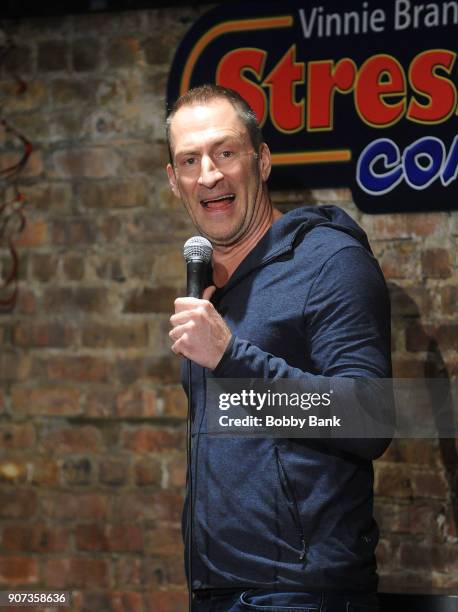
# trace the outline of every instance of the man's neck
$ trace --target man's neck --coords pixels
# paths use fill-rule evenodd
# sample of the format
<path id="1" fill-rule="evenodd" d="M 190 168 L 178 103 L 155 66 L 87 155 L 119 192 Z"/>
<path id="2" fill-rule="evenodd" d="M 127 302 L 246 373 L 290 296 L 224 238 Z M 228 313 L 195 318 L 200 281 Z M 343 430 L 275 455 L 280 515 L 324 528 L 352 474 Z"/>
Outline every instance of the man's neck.
<path id="1" fill-rule="evenodd" d="M 270 206 L 268 212 L 256 227 L 256 230 L 251 233 L 242 240 L 232 245 L 223 247 L 215 246 L 213 253 L 213 281 L 217 287 L 221 287 L 225 285 L 238 267 L 248 254 L 256 245 L 270 228 L 274 222 L 283 215 L 280 211 Z"/>

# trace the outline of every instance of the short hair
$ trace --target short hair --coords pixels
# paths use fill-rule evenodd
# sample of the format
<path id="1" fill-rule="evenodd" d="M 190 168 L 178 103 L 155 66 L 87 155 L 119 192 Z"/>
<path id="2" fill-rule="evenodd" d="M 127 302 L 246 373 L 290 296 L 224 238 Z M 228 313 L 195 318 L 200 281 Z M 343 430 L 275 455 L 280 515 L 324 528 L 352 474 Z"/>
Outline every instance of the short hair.
<path id="1" fill-rule="evenodd" d="M 218 85 L 210 83 L 195 87 L 189 90 L 177 99 L 171 108 L 167 116 L 166 123 L 166 135 L 170 159 L 173 164 L 173 159 L 171 147 L 171 124 L 174 117 L 178 110 L 182 107 L 200 104 L 207 104 L 213 100 L 218 99 L 225 99 L 232 105 L 242 123 L 246 127 L 252 145 L 257 153 L 263 140 L 262 133 L 256 115 L 253 110 L 244 98 L 235 90 Z"/>

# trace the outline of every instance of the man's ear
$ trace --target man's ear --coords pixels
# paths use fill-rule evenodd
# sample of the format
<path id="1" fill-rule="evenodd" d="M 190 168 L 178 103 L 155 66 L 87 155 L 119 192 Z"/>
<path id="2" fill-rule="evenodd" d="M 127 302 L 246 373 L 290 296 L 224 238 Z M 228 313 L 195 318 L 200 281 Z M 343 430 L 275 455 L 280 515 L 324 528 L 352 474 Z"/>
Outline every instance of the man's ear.
<path id="1" fill-rule="evenodd" d="M 167 172 L 170 186 L 172 190 L 172 191 L 176 197 L 180 198 L 180 194 L 178 189 L 176 177 L 175 172 L 172 165 L 169 162 L 167 165 Z"/>
<path id="2" fill-rule="evenodd" d="M 267 144 L 263 142 L 260 146 L 259 151 L 259 160 L 261 176 L 263 181 L 265 182 L 268 180 L 271 170 L 272 163 L 270 150 Z"/>

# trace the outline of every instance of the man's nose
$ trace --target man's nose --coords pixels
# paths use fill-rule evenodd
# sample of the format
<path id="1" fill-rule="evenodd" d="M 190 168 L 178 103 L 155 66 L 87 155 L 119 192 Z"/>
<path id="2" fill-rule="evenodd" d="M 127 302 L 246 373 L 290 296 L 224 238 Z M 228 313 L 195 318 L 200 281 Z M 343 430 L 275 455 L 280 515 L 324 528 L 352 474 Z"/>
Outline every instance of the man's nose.
<path id="1" fill-rule="evenodd" d="M 223 174 L 218 168 L 214 161 L 208 156 L 203 156 L 201 160 L 200 173 L 198 183 L 205 186 L 209 188 L 213 187 L 217 182 L 223 178 Z"/>

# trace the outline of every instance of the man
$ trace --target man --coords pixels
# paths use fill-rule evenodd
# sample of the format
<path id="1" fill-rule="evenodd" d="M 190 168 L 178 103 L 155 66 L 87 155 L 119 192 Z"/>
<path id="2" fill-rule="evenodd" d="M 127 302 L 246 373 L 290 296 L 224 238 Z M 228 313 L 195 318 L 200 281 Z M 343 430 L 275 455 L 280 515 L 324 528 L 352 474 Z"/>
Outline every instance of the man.
<path id="1" fill-rule="evenodd" d="M 311 379 L 318 377 L 390 377 L 389 303 L 385 283 L 362 230 L 342 211 L 335 207 L 302 208 L 283 215 L 273 207 L 266 187 L 272 163 L 268 147 L 263 141 L 253 111 L 236 92 L 208 84 L 184 94 L 176 103 L 166 122 L 171 158 L 167 170 L 171 188 L 182 201 L 198 231 L 213 243 L 213 285 L 206 289 L 202 299 L 178 298 L 171 319 L 172 351 L 192 360 L 193 469 L 194 493 L 192 587 L 194 594 L 193 611 L 290 610 L 340 612 L 375 610 L 377 581 L 374 551 L 379 536 L 372 515 L 373 481 L 372 460 L 385 450 L 385 440 L 344 439 L 322 440 L 206 436 L 205 412 L 216 408 L 205 404 L 206 378 Z"/>

